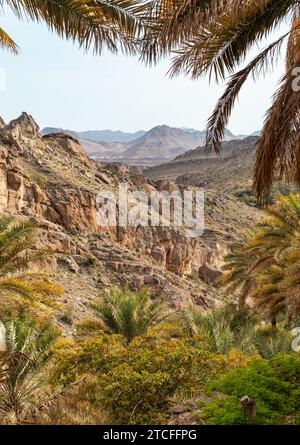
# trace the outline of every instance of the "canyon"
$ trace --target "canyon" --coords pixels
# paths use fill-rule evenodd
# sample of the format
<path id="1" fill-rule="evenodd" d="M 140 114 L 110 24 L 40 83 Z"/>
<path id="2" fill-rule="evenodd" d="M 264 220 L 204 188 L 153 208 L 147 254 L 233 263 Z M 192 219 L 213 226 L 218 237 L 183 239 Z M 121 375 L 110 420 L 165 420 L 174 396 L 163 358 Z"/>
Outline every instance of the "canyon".
<path id="1" fill-rule="evenodd" d="M 174 307 L 183 307 L 195 303 L 205 310 L 229 299 L 215 283 L 229 244 L 239 238 L 242 229 L 249 227 L 260 218 L 260 211 L 243 203 L 231 194 L 211 188 L 205 189 L 205 228 L 203 236 L 196 238 L 187 237 L 183 229 L 160 225 L 156 227 L 100 227 L 97 221 L 97 192 L 104 191 L 117 192 L 120 183 L 127 183 L 130 190 L 142 190 L 148 195 L 153 191 L 175 191 L 183 193 L 183 185 L 164 179 L 150 179 L 139 168 L 117 163 L 100 162 L 89 158 L 81 144 L 74 136 L 60 132 L 41 135 L 37 124 L 31 116 L 24 112 L 21 116 L 7 124 L 1 121 L 0 138 L 0 212 L 13 215 L 18 219 L 34 219 L 39 227 L 39 234 L 35 245 L 36 249 L 47 247 L 54 252 L 49 263 L 49 270 L 54 280 L 63 286 L 65 291 L 62 301 L 76 321 L 89 314 L 90 304 L 99 293 L 114 286 L 128 286 L 133 289 L 139 289 L 147 285 L 154 296 L 158 296 Z M 61 314 L 57 313 L 58 320 L 62 325 Z"/>

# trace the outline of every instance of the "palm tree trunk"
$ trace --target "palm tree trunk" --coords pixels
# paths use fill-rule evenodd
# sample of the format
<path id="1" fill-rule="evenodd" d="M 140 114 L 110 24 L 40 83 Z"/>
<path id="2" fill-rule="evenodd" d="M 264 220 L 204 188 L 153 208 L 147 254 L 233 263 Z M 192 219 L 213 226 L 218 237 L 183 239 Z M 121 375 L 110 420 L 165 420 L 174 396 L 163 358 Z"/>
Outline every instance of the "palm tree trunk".
<path id="1" fill-rule="evenodd" d="M 4 325 L 0 319 L 0 352 L 5 352 L 7 348 L 6 341 L 6 329 Z"/>
<path id="2" fill-rule="evenodd" d="M 300 59 L 300 17 L 298 17 L 293 23 L 293 27 L 295 31 L 294 45 L 295 47 L 295 57 L 296 61 L 299 61 Z"/>

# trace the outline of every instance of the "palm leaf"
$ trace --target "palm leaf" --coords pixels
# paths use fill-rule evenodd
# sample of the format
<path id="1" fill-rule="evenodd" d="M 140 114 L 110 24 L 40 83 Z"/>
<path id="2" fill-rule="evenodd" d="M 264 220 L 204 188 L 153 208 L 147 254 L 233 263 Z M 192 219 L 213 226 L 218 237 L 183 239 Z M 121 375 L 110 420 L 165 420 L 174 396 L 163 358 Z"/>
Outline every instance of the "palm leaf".
<path id="1" fill-rule="evenodd" d="M 80 46 L 87 50 L 92 47 L 95 53 L 101 53 L 104 44 L 111 51 L 117 51 L 119 43 L 120 48 L 126 51 L 134 52 L 134 41 L 142 30 L 142 23 L 138 16 L 143 10 L 143 3 L 136 0 L 113 0 L 109 1 L 91 0 L 84 1 L 78 0 L 6 0 L 6 2 L 16 15 L 21 19 L 24 17 L 38 22 L 42 21 L 46 22 L 50 30 L 54 31 L 64 38 L 79 42 Z"/>
<path id="2" fill-rule="evenodd" d="M 17 45 L 11 37 L 1 28 L 0 29 L 0 46 L 4 49 L 6 49 L 11 52 L 15 54 L 18 54 L 19 50 Z"/>
<path id="3" fill-rule="evenodd" d="M 222 97 L 218 101 L 212 114 L 208 121 L 206 140 L 206 145 L 208 149 L 209 145 L 216 153 L 220 153 L 221 147 L 221 142 L 224 136 L 225 130 L 230 118 L 232 110 L 234 106 L 240 91 L 250 74 L 255 78 L 256 72 L 260 73 L 264 69 L 270 69 L 275 62 L 279 54 L 282 44 L 289 34 L 288 32 L 270 45 L 250 62 L 246 67 L 232 76 Z"/>
<path id="4" fill-rule="evenodd" d="M 300 95 L 291 88 L 293 78 L 291 70 L 283 77 L 279 88 L 274 97 L 272 105 L 267 115 L 261 137 L 258 142 L 256 159 L 254 172 L 254 183 L 258 197 L 261 201 L 266 199 L 270 192 L 273 183 L 276 178 L 291 178 L 300 185 L 300 146 L 297 142 L 300 130 Z"/>
<path id="5" fill-rule="evenodd" d="M 257 43 L 269 35 L 272 30 L 282 22 L 283 18 L 287 16 L 298 4 L 298 0 L 289 0 L 282 2 L 282 0 L 248 0 L 243 3 L 243 8 L 240 8 L 240 1 L 233 0 L 227 3 L 219 17 L 214 20 L 211 25 L 203 27 L 200 26 L 199 31 L 189 40 L 182 44 L 177 51 L 178 55 L 174 59 L 170 72 L 172 76 L 181 72 L 196 78 L 205 73 L 209 73 L 210 77 L 214 74 L 216 79 L 225 79 L 227 73 L 232 74 L 239 64 L 244 60 L 247 53 L 254 43 Z"/>

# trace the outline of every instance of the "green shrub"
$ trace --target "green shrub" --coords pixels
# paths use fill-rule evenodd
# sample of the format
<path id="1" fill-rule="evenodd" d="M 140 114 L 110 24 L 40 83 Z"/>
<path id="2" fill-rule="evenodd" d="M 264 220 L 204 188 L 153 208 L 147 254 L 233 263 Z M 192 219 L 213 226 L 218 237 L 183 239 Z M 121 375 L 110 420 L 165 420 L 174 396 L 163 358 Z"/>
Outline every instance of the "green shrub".
<path id="1" fill-rule="evenodd" d="M 96 258 L 94 256 L 90 255 L 89 255 L 83 259 L 80 264 L 81 264 L 82 267 L 91 268 L 93 268 L 96 264 Z"/>
<path id="2" fill-rule="evenodd" d="M 190 280 L 196 283 L 200 283 L 201 281 L 200 277 L 199 277 L 198 273 L 194 272 L 192 272 L 186 277 Z"/>
<path id="3" fill-rule="evenodd" d="M 47 185 L 48 181 L 48 179 L 46 175 L 40 172 L 35 172 L 30 175 L 30 179 L 38 184 L 39 186 L 44 187 Z"/>
<path id="4" fill-rule="evenodd" d="M 73 320 L 71 316 L 68 314 L 63 314 L 59 316 L 59 320 L 63 323 L 67 325 L 71 325 L 73 324 Z"/>
<path id="5" fill-rule="evenodd" d="M 203 415 L 207 422 L 211 424 L 243 424 L 248 422 L 244 416 L 240 402 L 241 397 L 246 395 L 256 399 L 257 411 L 257 424 L 278 424 L 287 422 L 287 417 L 289 417 L 289 422 L 295 423 L 299 421 L 298 414 L 300 403 L 300 358 L 299 354 L 275 355 L 271 361 L 263 360 L 262 359 L 251 362 L 247 367 L 234 369 L 217 381 L 209 383 L 208 390 L 217 390 L 224 393 L 224 397 L 214 401 L 203 408 Z"/>
<path id="6" fill-rule="evenodd" d="M 256 206 L 258 205 L 256 196 L 252 189 L 242 189 L 244 190 L 239 190 L 234 193 L 235 196 L 240 200 L 246 204 L 250 206 Z"/>

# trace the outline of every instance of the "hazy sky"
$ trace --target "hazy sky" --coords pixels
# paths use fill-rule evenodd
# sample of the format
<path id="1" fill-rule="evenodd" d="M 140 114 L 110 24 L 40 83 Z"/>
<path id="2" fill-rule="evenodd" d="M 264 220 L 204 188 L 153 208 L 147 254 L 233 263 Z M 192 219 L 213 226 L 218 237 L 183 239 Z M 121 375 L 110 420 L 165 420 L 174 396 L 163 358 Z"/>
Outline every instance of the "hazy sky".
<path id="1" fill-rule="evenodd" d="M 21 48 L 21 53 L 18 57 L 2 50 L 0 67 L 6 74 L 6 90 L 0 92 L 0 115 L 7 121 L 16 117 L 23 111 L 32 114 L 40 126 L 54 126 L 76 130 L 99 129 L 119 129 L 125 131 L 147 130 L 156 125 L 165 124 L 172 126 L 203 129 L 212 108 L 223 89 L 221 85 L 209 84 L 208 80 L 192 81 L 182 76 L 171 80 L 165 76 L 169 66 L 166 60 L 155 68 L 146 68 L 136 58 L 119 55 L 104 54 L 100 57 L 86 54 L 70 42 L 65 41 L 50 33 L 45 26 L 19 21 L 10 12 L 1 18 L 1 26 L 10 33 Z M 283 71 L 285 62 L 281 61 L 275 72 L 255 84 L 250 80 L 244 89 L 228 127 L 235 133 L 250 133 L 261 128 L 264 114 L 279 78 Z"/>

